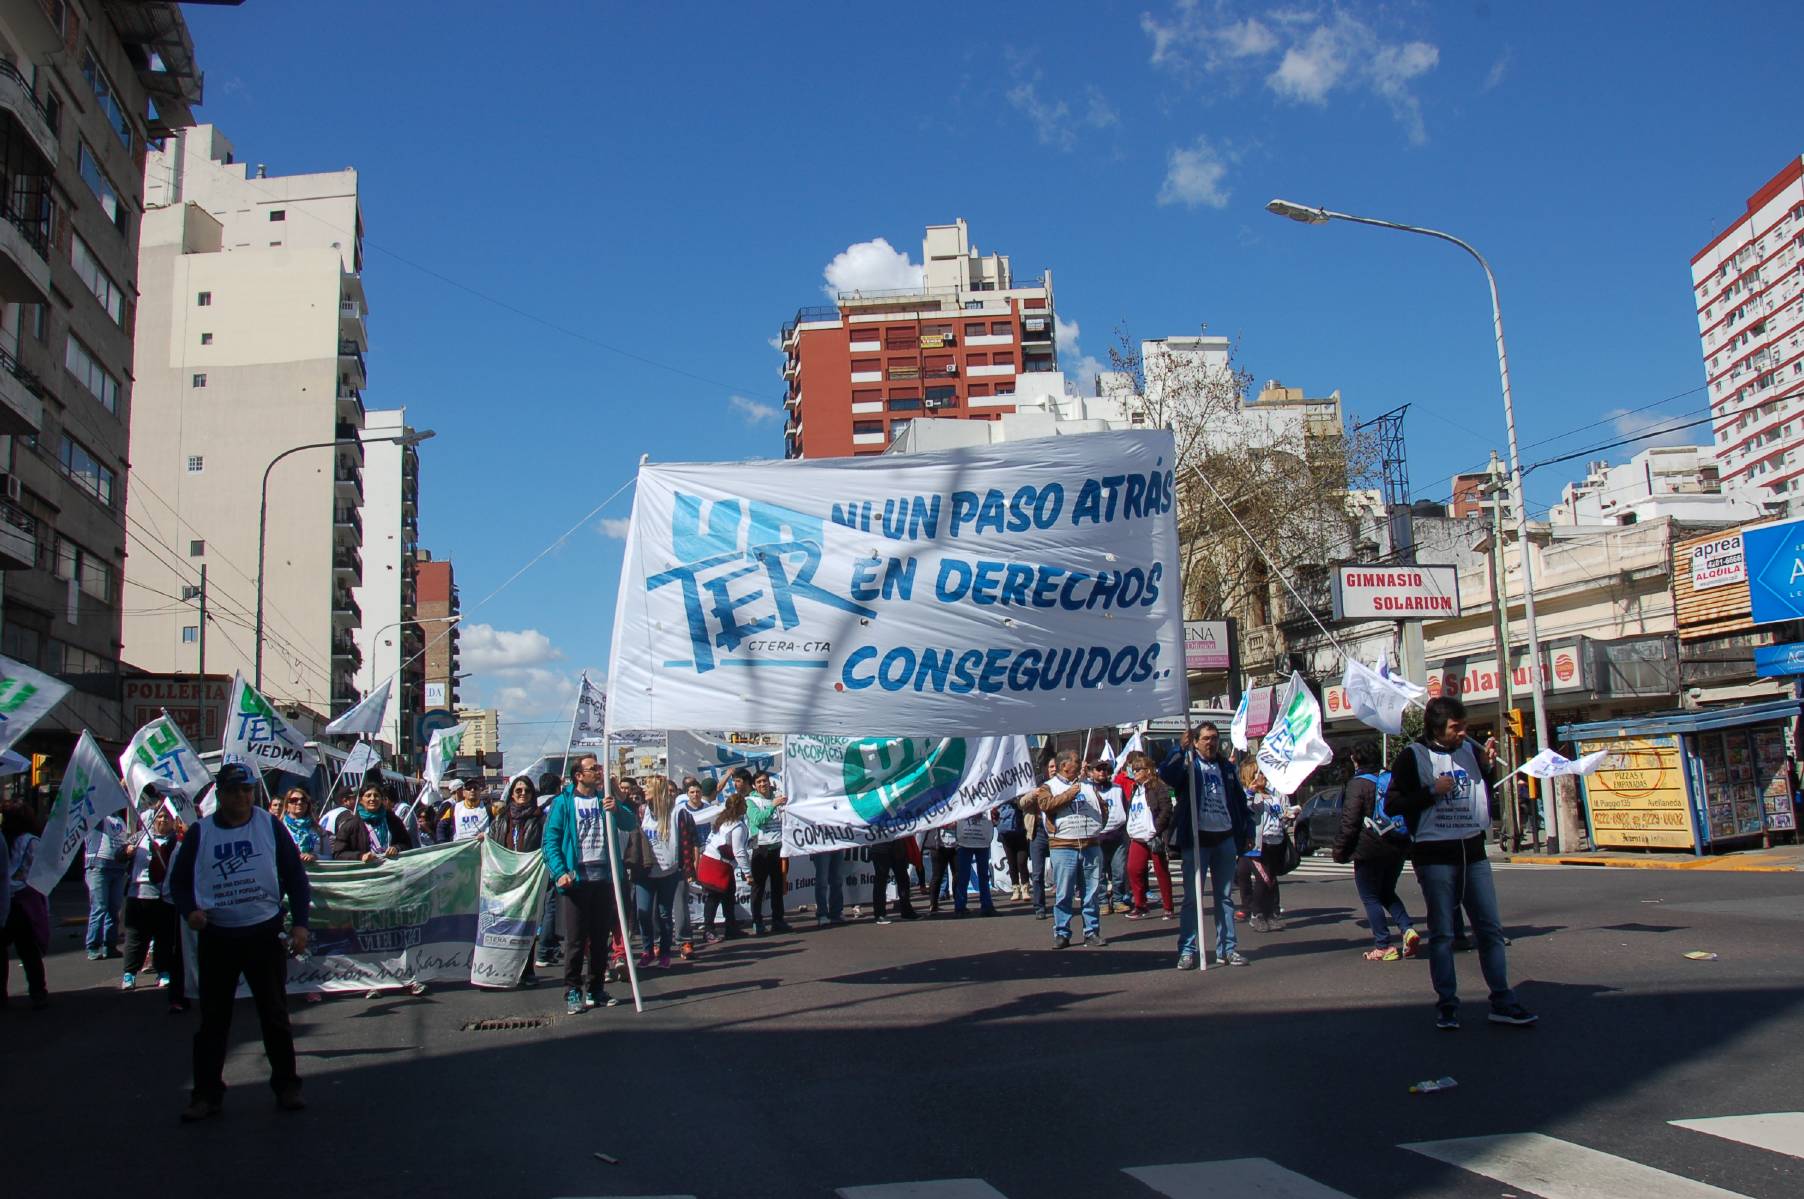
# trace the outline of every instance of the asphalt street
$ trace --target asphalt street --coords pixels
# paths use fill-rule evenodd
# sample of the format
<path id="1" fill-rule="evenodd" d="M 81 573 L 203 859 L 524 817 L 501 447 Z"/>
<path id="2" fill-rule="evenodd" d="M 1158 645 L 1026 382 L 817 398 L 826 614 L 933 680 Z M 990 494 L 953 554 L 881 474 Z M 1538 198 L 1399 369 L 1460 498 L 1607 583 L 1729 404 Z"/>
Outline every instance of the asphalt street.
<path id="1" fill-rule="evenodd" d="M 625 1007 L 564 1017 L 560 987 L 497 994 L 443 985 L 427 995 L 291 1003 L 309 1109 L 295 1116 L 274 1110 L 248 1002 L 238 1005 L 225 1114 L 201 1126 L 179 1127 L 193 1017 L 170 1016 L 157 992 L 118 993 L 117 962 L 87 963 L 75 928 L 58 927 L 50 966 L 54 1007 L 29 1013 L 17 993 L 0 1020 L 0 1059 L 9 1109 L 6 1194 L 97 1195 L 148 1183 L 180 1194 L 337 1195 L 827 1197 L 844 1188 L 967 1178 L 981 1184 L 881 1194 L 1134 1197 L 1168 1194 L 1253 1194 L 1247 1182 L 1185 1185 L 1139 1167 L 1225 1162 L 1238 1179 L 1272 1171 L 1297 1196 L 1713 1195 L 1790 1199 L 1804 1193 L 1804 1159 L 1669 1122 L 1804 1110 L 1797 1048 L 1804 1038 L 1804 876 L 1521 866 L 1497 872 L 1513 976 L 1542 1023 L 1532 1031 L 1489 1026 L 1475 957 L 1460 955 L 1466 1028 L 1436 1032 L 1426 961 L 1368 964 L 1351 879 L 1313 860 L 1284 885 L 1285 932 L 1241 934 L 1250 968 L 1174 971 L 1175 923 L 1104 917 L 1107 948 L 1052 950 L 1051 925 L 1006 902 L 1001 916 L 845 927 L 735 942 L 646 980 L 646 1012 Z M 1588 1193 L 1448 1164 L 1478 1138 L 1514 1134 L 1608 1186 Z M 465 1032 L 472 1021 L 545 1016 L 542 1028 Z M 1616 1159 L 1657 1170 L 1646 1183 L 1609 1180 Z M 1451 1092 L 1411 1095 L 1411 1082 L 1453 1076 Z M 1663 1177 L 1721 1189 L 1661 1190 Z M 1421 898 L 1407 876 L 1402 894 L 1417 913 Z"/>

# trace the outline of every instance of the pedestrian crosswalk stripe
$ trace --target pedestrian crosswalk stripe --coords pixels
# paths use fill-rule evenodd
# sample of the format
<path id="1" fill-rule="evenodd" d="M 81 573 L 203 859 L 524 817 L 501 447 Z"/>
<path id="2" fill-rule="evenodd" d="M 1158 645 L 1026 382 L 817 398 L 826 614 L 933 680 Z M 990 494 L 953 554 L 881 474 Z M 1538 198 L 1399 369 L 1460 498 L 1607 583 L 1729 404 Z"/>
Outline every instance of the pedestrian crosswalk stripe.
<path id="1" fill-rule="evenodd" d="M 1510 1188 L 1528 1191 L 1544 1199 L 1621 1199 L 1622 1195 L 1642 1199 L 1746 1199 L 1742 1195 L 1615 1156 L 1536 1133 L 1465 1138 L 1405 1144 L 1403 1148 L 1494 1180 Z"/>
<path id="2" fill-rule="evenodd" d="M 1264 1158 L 1243 1158 L 1214 1161 L 1128 1168 L 1123 1171 L 1169 1199 L 1217 1199 L 1222 1196 L 1247 1197 L 1251 1199 L 1348 1199 L 1345 1193 L 1328 1187 Z"/>
<path id="3" fill-rule="evenodd" d="M 1676 1126 L 1797 1158 L 1804 1158 L 1804 1112 L 1781 1112 L 1752 1115 L 1669 1121 Z"/>
<path id="4" fill-rule="evenodd" d="M 842 1199 L 1008 1199 L 1002 1193 L 980 1179 L 965 1178 L 837 1188 L 835 1193 Z"/>

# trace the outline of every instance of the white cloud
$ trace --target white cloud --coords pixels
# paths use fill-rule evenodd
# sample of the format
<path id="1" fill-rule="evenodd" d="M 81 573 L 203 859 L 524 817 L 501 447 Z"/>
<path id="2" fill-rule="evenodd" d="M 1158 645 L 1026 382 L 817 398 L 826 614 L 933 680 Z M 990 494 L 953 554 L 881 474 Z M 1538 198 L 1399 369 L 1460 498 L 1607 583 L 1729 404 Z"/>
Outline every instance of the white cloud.
<path id="1" fill-rule="evenodd" d="M 1036 82 L 1026 81 L 1016 85 L 1005 94 L 1011 106 L 1028 118 L 1033 127 L 1039 144 L 1068 152 L 1075 147 L 1076 134 L 1071 124 L 1069 104 L 1062 100 L 1048 101 L 1039 96 Z"/>
<path id="2" fill-rule="evenodd" d="M 1235 0 L 1178 0 L 1167 19 L 1144 13 L 1139 24 L 1151 43 L 1151 64 L 1184 76 L 1221 75 L 1230 86 L 1259 71 L 1271 93 L 1292 102 L 1324 107 L 1336 92 L 1366 91 L 1385 101 L 1413 144 L 1420 144 L 1428 138 L 1414 83 L 1438 65 L 1438 47 L 1423 40 L 1389 40 L 1363 20 L 1339 8 L 1326 13 L 1318 9 L 1269 10 L 1258 17 L 1239 15 Z M 1498 80 L 1507 65 L 1508 51 L 1491 73 Z"/>
<path id="3" fill-rule="evenodd" d="M 1083 353 L 1080 344 L 1081 329 L 1077 321 L 1055 315 L 1055 326 L 1061 366 L 1075 394 L 1086 397 L 1094 395 L 1097 376 L 1110 368 L 1093 356 Z"/>
<path id="4" fill-rule="evenodd" d="M 464 623 L 460 625 L 459 640 L 464 665 L 475 674 L 523 669 L 560 659 L 563 655 L 552 644 L 549 638 L 535 629 L 503 630 L 481 623 Z"/>
<path id="5" fill-rule="evenodd" d="M 1605 414 L 1605 418 L 1612 421 L 1619 438 L 1638 438 L 1649 430 L 1662 428 L 1683 422 L 1671 416 L 1616 408 Z M 1625 452 L 1633 454 L 1650 447 L 1700 444 L 1709 434 L 1706 426 L 1695 426 L 1690 428 L 1668 430 L 1637 442 Z"/>
<path id="6" fill-rule="evenodd" d="M 1481 90 L 1487 92 L 1494 90 L 1502 83 L 1512 63 L 1513 57 L 1513 48 L 1506 45 L 1489 70 Z"/>
<path id="7" fill-rule="evenodd" d="M 1099 88 L 1092 85 L 1086 87 L 1086 100 L 1087 106 L 1085 122 L 1092 127 L 1100 129 L 1116 125 L 1118 121 L 1118 114 Z"/>
<path id="8" fill-rule="evenodd" d="M 924 283 L 924 267 L 910 261 L 906 253 L 896 250 L 886 239 L 879 237 L 868 241 L 853 244 L 835 256 L 823 270 L 824 290 L 832 300 L 841 292 L 898 290 L 920 288 Z"/>
<path id="9" fill-rule="evenodd" d="M 731 409 L 748 424 L 756 424 L 774 421 L 782 417 L 782 409 L 773 404 L 759 401 L 737 394 L 729 395 L 728 403 Z"/>
<path id="10" fill-rule="evenodd" d="M 597 531 L 607 538 L 623 540 L 626 536 L 630 525 L 630 518 L 609 517 L 600 519 L 597 526 Z"/>
<path id="11" fill-rule="evenodd" d="M 1218 208 L 1227 207 L 1230 193 L 1223 186 L 1228 166 L 1206 137 L 1198 137 L 1191 146 L 1175 148 L 1168 153 L 1166 175 L 1157 197 L 1159 205 L 1181 204 L 1192 208 L 1202 205 Z"/>

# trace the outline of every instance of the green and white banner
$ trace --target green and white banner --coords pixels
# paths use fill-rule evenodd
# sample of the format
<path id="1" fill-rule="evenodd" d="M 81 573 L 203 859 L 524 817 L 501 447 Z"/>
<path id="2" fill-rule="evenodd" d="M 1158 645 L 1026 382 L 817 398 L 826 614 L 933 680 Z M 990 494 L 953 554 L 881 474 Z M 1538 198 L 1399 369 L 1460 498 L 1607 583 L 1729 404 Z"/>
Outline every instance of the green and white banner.
<path id="1" fill-rule="evenodd" d="M 449 772 L 459 752 L 467 725 L 460 724 L 452 727 L 435 730 L 431 736 L 422 777 L 427 792 L 436 792 L 442 781 Z"/>
<path id="2" fill-rule="evenodd" d="M 368 990 L 450 978 L 469 979 L 477 936 L 482 867 L 481 842 L 467 840 L 405 852 L 394 859 L 368 863 L 319 862 L 308 869 L 312 892 L 310 953 L 290 963 L 287 988 L 291 992 Z"/>
<path id="3" fill-rule="evenodd" d="M 157 807 L 167 804 L 176 818 L 186 824 L 193 824 L 199 817 L 196 802 L 212 781 L 211 774 L 173 720 L 165 712 L 137 731 L 119 760 L 125 788 L 142 821 L 148 826 Z M 154 783 L 161 794 L 147 804 L 142 797 L 145 787 Z"/>
<path id="4" fill-rule="evenodd" d="M 279 769 L 303 776 L 311 773 L 318 764 L 317 755 L 299 732 L 287 725 L 263 695 L 240 675 L 236 673 L 222 743 L 222 761 L 247 763 L 260 770 Z"/>
<path id="5" fill-rule="evenodd" d="M 486 837 L 480 842 L 483 865 L 476 937 L 469 981 L 476 986 L 507 988 L 517 985 L 529 958 L 546 892 L 547 874 L 541 852 L 518 853 L 504 848 Z"/>
<path id="6" fill-rule="evenodd" d="M 944 738 L 854 738 L 819 736 L 789 736 L 784 745 L 783 790 L 789 799 L 784 811 L 784 856 L 796 856 L 885 842 L 982 813 L 1035 787 L 1032 754 L 1024 737 Z"/>
<path id="7" fill-rule="evenodd" d="M 1318 767 L 1332 760 L 1332 752 L 1322 735 L 1322 714 L 1319 705 L 1299 673 L 1294 672 L 1281 701 L 1278 717 L 1265 735 L 1257 754 L 1257 760 L 1273 792 L 1287 797 L 1296 794 L 1307 779 Z"/>
<path id="8" fill-rule="evenodd" d="M 0 656 L 0 751 L 8 749 L 55 707 L 70 690 L 70 685 L 7 657 Z"/>

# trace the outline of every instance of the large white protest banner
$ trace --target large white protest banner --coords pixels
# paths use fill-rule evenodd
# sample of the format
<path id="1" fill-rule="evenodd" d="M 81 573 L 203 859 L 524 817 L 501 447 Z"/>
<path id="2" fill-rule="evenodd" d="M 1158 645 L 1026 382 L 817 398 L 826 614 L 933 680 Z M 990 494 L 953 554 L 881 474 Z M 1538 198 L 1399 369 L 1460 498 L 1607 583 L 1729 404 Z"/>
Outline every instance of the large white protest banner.
<path id="1" fill-rule="evenodd" d="M 89 731 L 83 730 L 47 819 L 26 884 L 47 898 L 98 821 L 123 811 L 128 805 L 127 795 Z"/>
<path id="2" fill-rule="evenodd" d="M 141 819 L 148 823 L 160 803 L 167 803 L 178 820 L 191 825 L 199 816 L 197 801 L 212 780 L 211 774 L 173 719 L 165 713 L 143 726 L 135 735 L 120 758 L 124 789 L 133 801 Z M 141 799 L 145 786 L 156 783 L 160 796 L 147 805 Z"/>
<path id="3" fill-rule="evenodd" d="M 611 726 L 623 729 L 758 727 L 858 736 L 877 728 L 913 736 L 962 736 L 965 732 L 1022 733 L 1129 721 L 1185 712 L 1180 580 L 1177 576 L 1173 437 L 1163 429 L 1038 439 L 952 451 L 868 459 L 641 466 L 625 552 L 610 660 Z"/>
<path id="4" fill-rule="evenodd" d="M 265 698 L 240 674 L 236 674 L 223 737 L 222 760 L 242 762 L 261 769 L 279 769 L 299 775 L 309 775 L 317 767 L 317 756 L 297 731 L 289 727 Z"/>
<path id="5" fill-rule="evenodd" d="M 60 702 L 71 689 L 70 685 L 7 657 L 0 656 L 0 751 L 7 750 Z"/>
<path id="6" fill-rule="evenodd" d="M 1401 735 L 1403 714 L 1410 703 L 1419 701 L 1426 689 L 1403 678 L 1391 675 L 1385 666 L 1375 670 L 1350 657 L 1346 661 L 1342 684 L 1354 717 L 1370 727 L 1392 736 Z"/>
<path id="7" fill-rule="evenodd" d="M 679 781 L 685 777 L 721 779 L 736 768 L 743 767 L 755 773 L 760 770 L 780 773 L 783 760 L 783 738 L 779 735 L 734 733 L 719 731 L 694 731 L 672 730 L 666 737 L 666 761 L 670 775 Z"/>
<path id="8" fill-rule="evenodd" d="M 795 736 L 785 738 L 783 851 L 786 857 L 885 842 L 980 813 L 1027 792 L 1036 786 L 1031 751 L 1024 737 L 944 738 L 862 738 Z"/>
<path id="9" fill-rule="evenodd" d="M 1284 796 L 1294 795 L 1318 767 L 1332 760 L 1332 751 L 1322 736 L 1322 714 L 1319 705 L 1299 673 L 1293 672 L 1272 727 L 1265 734 L 1257 754 L 1257 760 L 1273 791 Z"/>

